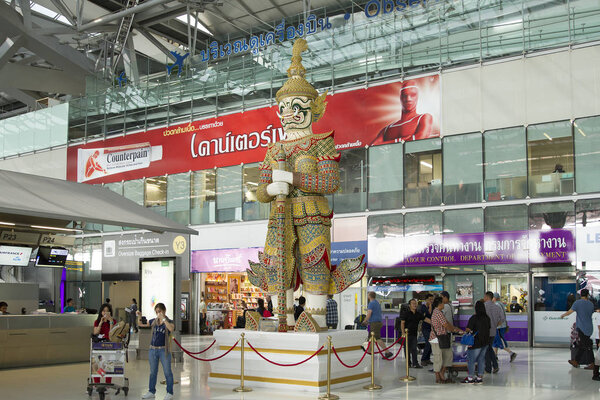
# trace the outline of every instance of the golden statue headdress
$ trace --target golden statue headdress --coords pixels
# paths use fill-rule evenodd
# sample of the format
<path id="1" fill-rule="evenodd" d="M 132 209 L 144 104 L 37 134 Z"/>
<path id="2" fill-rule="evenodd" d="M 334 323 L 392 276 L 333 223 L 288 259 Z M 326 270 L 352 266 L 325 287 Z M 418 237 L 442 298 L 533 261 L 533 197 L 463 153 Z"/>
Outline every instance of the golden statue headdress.
<path id="1" fill-rule="evenodd" d="M 305 39 L 301 38 L 294 42 L 292 52 L 291 64 L 287 71 L 288 79 L 284 84 L 276 93 L 276 99 L 278 103 L 283 99 L 292 96 L 305 96 L 312 100 L 313 122 L 321 118 L 324 113 L 326 105 L 325 99 L 327 92 L 319 96 L 317 90 L 304 78 L 306 70 L 302 63 L 301 53 L 309 49 Z"/>

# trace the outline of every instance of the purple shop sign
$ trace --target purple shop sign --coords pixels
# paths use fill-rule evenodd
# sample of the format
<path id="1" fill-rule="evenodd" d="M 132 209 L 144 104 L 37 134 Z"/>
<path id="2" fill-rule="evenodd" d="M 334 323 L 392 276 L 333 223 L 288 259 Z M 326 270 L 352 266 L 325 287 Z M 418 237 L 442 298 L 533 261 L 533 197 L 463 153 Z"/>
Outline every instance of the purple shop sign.
<path id="1" fill-rule="evenodd" d="M 547 231 L 516 231 L 461 234 L 425 235 L 402 237 L 369 238 L 369 267 L 377 267 L 455 265 L 499 264 L 542 263 L 572 263 L 575 259 L 575 249 L 573 232 L 569 230 L 556 229 Z"/>
<path id="2" fill-rule="evenodd" d="M 245 272 L 249 267 L 248 260 L 258 262 L 258 252 L 263 250 L 262 246 L 253 248 L 229 249 L 207 250 L 199 250 L 191 252 L 191 273 L 220 272 Z"/>

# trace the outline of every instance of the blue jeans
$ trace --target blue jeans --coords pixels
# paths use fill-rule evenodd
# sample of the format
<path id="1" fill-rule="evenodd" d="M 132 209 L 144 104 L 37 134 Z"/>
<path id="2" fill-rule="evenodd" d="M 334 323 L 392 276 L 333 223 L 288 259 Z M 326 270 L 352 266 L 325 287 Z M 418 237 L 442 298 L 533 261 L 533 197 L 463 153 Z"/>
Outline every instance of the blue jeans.
<path id="1" fill-rule="evenodd" d="M 173 374 L 171 368 L 171 355 L 163 349 L 150 349 L 149 352 L 150 374 L 149 381 L 149 391 L 154 394 L 156 393 L 156 386 L 158 371 L 158 366 L 159 360 L 162 365 L 163 371 L 165 376 L 167 388 L 167 393 L 173 394 Z"/>
<path id="2" fill-rule="evenodd" d="M 469 377 L 473 378 L 476 376 L 475 371 L 475 364 L 477 364 L 478 376 L 483 376 L 484 374 L 486 354 L 488 347 L 487 345 L 481 348 L 469 348 L 467 353 L 468 373 Z"/>
<path id="3" fill-rule="evenodd" d="M 492 369 L 497 369 L 499 366 L 497 357 L 491 345 L 488 345 L 487 347 L 485 360 L 486 370 L 488 373 L 492 371 Z M 494 337 L 490 337 L 490 343 L 493 343 L 494 339 Z"/>

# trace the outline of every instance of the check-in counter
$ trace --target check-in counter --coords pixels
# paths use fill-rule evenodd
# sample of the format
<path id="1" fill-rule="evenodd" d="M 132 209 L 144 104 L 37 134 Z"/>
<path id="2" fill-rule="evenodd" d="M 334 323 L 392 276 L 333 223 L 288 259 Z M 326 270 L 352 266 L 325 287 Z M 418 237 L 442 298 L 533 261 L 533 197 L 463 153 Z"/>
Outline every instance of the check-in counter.
<path id="1" fill-rule="evenodd" d="M 89 361 L 90 339 L 93 324 L 97 315 L 62 315 L 12 315 L 0 316 L 0 369 L 66 363 Z"/>

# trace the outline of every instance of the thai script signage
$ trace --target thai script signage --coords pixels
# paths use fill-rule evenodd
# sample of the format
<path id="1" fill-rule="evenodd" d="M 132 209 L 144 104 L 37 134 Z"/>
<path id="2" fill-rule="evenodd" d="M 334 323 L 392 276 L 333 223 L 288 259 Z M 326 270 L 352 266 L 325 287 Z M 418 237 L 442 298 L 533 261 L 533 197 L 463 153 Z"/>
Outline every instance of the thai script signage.
<path id="1" fill-rule="evenodd" d="M 274 106 L 253 110 L 120 136 L 68 148 L 67 165 L 67 180 L 92 183 L 105 183 L 237 165 L 262 161 L 269 144 L 286 138 Z M 441 116 L 439 75 L 434 75 L 404 82 L 395 82 L 384 85 L 338 93 L 327 97 L 327 111 L 319 122 L 315 124 L 314 131 L 318 133 L 335 130 L 334 139 L 338 150 L 436 137 L 440 136 Z"/>
<path id="2" fill-rule="evenodd" d="M 369 267 L 376 267 L 383 268 L 388 267 L 477 265 L 490 264 L 565 263 L 573 263 L 575 259 L 575 244 L 572 230 L 556 229 L 547 231 L 526 231 L 484 232 L 465 234 L 422 235 L 394 238 L 369 238 Z"/>
<path id="3" fill-rule="evenodd" d="M 297 26 L 286 26 L 286 22 L 283 18 L 281 23 L 275 26 L 275 30 L 256 35 L 252 35 L 248 38 L 242 38 L 234 41 L 219 45 L 218 41 L 212 41 L 208 49 L 200 51 L 200 58 L 204 62 L 248 51 L 255 55 L 259 53 L 259 49 L 274 44 L 277 42 L 281 43 L 290 40 L 307 36 L 328 29 L 332 27 L 328 17 L 320 18 L 313 14 L 309 14 L 306 19 L 306 22 L 301 23 Z"/>
<path id="4" fill-rule="evenodd" d="M 371 0 L 366 3 L 364 8 L 365 16 L 369 18 L 378 17 L 376 16 L 391 14 L 397 12 L 405 12 L 408 10 L 418 7 L 425 7 L 429 4 L 441 2 L 438 0 Z"/>

